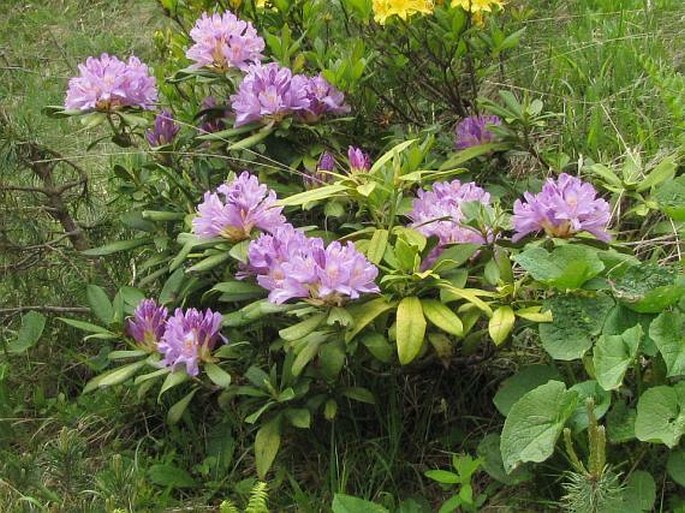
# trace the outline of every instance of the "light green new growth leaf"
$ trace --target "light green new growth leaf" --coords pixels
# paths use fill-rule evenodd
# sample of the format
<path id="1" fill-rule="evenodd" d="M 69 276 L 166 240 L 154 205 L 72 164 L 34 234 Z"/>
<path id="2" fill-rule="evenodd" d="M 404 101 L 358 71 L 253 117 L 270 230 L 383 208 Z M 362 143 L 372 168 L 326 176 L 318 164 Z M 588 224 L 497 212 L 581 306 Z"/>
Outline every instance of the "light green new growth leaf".
<path id="1" fill-rule="evenodd" d="M 557 381 L 550 381 L 530 391 L 514 404 L 505 422 L 501 438 L 501 449 L 504 468 L 506 472 L 510 473 L 521 464 L 527 462 L 543 462 L 553 454 L 556 442 L 565 424 L 577 406 L 577 392 L 567 391 L 564 383 Z"/>
<path id="2" fill-rule="evenodd" d="M 397 347 L 399 360 L 402 365 L 406 365 L 415 359 L 419 354 L 423 346 L 426 328 L 426 322 L 422 308 L 420 299 L 413 296 L 404 298 L 398 305 L 397 314 Z"/>
<path id="3" fill-rule="evenodd" d="M 421 304 L 425 317 L 433 324 L 445 332 L 458 337 L 463 336 L 463 324 L 460 318 L 448 307 L 439 301 L 432 299 L 422 299 Z"/>
<path id="4" fill-rule="evenodd" d="M 515 317 L 513 309 L 509 305 L 504 305 L 495 310 L 492 317 L 489 321 L 488 326 L 488 332 L 494 343 L 498 346 L 505 342 L 513 328 L 515 321 Z"/>

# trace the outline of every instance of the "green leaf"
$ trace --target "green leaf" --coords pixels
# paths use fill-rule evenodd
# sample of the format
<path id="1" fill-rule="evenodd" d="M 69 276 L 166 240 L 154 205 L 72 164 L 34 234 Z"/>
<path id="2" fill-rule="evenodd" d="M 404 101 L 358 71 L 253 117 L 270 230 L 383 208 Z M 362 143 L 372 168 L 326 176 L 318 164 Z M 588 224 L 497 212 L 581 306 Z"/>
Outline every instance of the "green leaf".
<path id="1" fill-rule="evenodd" d="M 255 439 L 255 453 L 257 474 L 260 479 L 264 479 L 267 473 L 271 467 L 280 447 L 281 437 L 281 427 L 280 418 L 276 417 L 259 429 Z"/>
<path id="2" fill-rule="evenodd" d="M 231 375 L 223 369 L 217 365 L 208 361 L 204 366 L 204 369 L 211 381 L 216 385 L 222 388 L 228 388 L 231 383 Z"/>
<path id="3" fill-rule="evenodd" d="M 104 289 L 96 285 L 90 284 L 87 288 L 86 294 L 89 305 L 92 311 L 103 323 L 108 324 L 112 322 L 114 313 L 112 305 Z"/>
<path id="4" fill-rule="evenodd" d="M 593 362 L 597 381 L 604 390 L 615 390 L 621 386 L 625 373 L 637 356 L 639 345 L 642 338 L 642 329 L 639 324 L 619 335 L 601 335 L 596 344 L 593 353 Z"/>
<path id="5" fill-rule="evenodd" d="M 318 332 L 314 332 L 301 339 L 295 350 L 296 356 L 291 369 L 293 376 L 299 376 L 307 365 L 317 354 L 322 343 L 327 339 L 329 335 Z"/>
<path id="6" fill-rule="evenodd" d="M 116 385 L 124 382 L 133 376 L 141 368 L 147 364 L 147 360 L 143 360 L 131 363 L 104 373 L 91 379 L 84 388 L 83 392 L 84 394 L 96 389 Z"/>
<path id="7" fill-rule="evenodd" d="M 652 263 L 640 263 L 642 264 L 625 267 L 621 266 L 608 276 L 614 292 L 614 296 L 630 309 L 640 313 L 658 313 L 675 304 L 685 295 L 685 278 L 682 274 L 682 269 L 678 266 L 664 266 Z"/>
<path id="8" fill-rule="evenodd" d="M 308 335 L 318 328 L 322 324 L 326 317 L 325 313 L 319 313 L 308 318 L 294 325 L 279 331 L 279 336 L 286 341 L 294 341 L 299 340 Z"/>
<path id="9" fill-rule="evenodd" d="M 615 402 L 609 411 L 606 418 L 607 433 L 607 437 L 610 442 L 615 444 L 622 443 L 635 439 L 635 431 L 636 409 L 628 407 L 624 401 Z"/>
<path id="10" fill-rule="evenodd" d="M 625 484 L 625 488 L 623 492 L 623 500 L 628 506 L 633 507 L 637 506 L 641 511 L 652 511 L 656 498 L 656 485 L 652 475 L 645 471 L 637 470 L 632 473 Z"/>
<path id="11" fill-rule="evenodd" d="M 19 354 L 24 352 L 35 345 L 39 340 L 45 328 L 46 319 L 44 315 L 38 312 L 30 311 L 22 316 L 21 325 L 16 338 L 7 345 L 7 351 L 12 354 Z"/>
<path id="12" fill-rule="evenodd" d="M 488 325 L 488 331 L 495 345 L 499 346 L 506 341 L 514 326 L 515 320 L 515 315 L 513 310 L 508 304 L 497 308 L 490 319 Z"/>
<path id="13" fill-rule="evenodd" d="M 666 386 L 659 386 L 648 389 L 640 396 L 637 407 L 637 417 L 635 423 L 635 435 L 639 440 L 664 444 L 671 448 L 675 447 L 685 432 L 685 382 L 681 382 L 672 387 Z"/>
<path id="14" fill-rule="evenodd" d="M 306 429 L 310 428 L 311 422 L 311 414 L 309 410 L 305 408 L 290 408 L 285 411 L 285 416 L 288 420 L 292 426 L 301 429 Z"/>
<path id="15" fill-rule="evenodd" d="M 384 256 L 388 241 L 389 231 L 382 229 L 375 231 L 371 239 L 366 252 L 367 258 L 374 264 L 379 264 Z"/>
<path id="16" fill-rule="evenodd" d="M 361 337 L 361 342 L 375 358 L 384 363 L 389 363 L 393 359 L 394 350 L 384 335 L 380 333 L 370 333 Z"/>
<path id="17" fill-rule="evenodd" d="M 685 450 L 681 449 L 679 450 L 671 451 L 668 458 L 666 467 L 669 477 L 676 483 L 685 488 Z"/>
<path id="18" fill-rule="evenodd" d="M 586 282 L 597 275 L 604 269 L 604 265 L 597 255 L 597 251 L 586 246 L 576 245 L 564 245 L 554 249 L 551 254 L 541 247 L 532 247 L 513 257 L 515 261 L 531 274 L 534 279 L 552 287 L 563 290 L 580 288 Z"/>
<path id="19" fill-rule="evenodd" d="M 483 470 L 494 479 L 508 486 L 512 486 L 532 479 L 532 474 L 526 466 L 521 466 L 517 468 L 511 473 L 507 474 L 504 470 L 500 448 L 501 440 L 499 434 L 492 433 L 485 436 L 479 444 L 477 450 L 478 459 L 479 457 Z"/>
<path id="20" fill-rule="evenodd" d="M 667 377 L 673 377 L 685 375 L 685 315 L 681 312 L 663 312 L 652 322 L 649 328 L 649 334 L 658 348 L 664 360 L 667 370 Z"/>
<path id="21" fill-rule="evenodd" d="M 456 484 L 461 482 L 460 477 L 456 474 L 452 472 L 443 470 L 427 470 L 424 474 L 429 478 L 437 482 L 444 484 Z"/>
<path id="22" fill-rule="evenodd" d="M 105 256 L 119 252 L 130 250 L 151 242 L 149 238 L 140 238 L 142 239 L 127 240 L 114 242 L 100 247 L 86 250 L 82 252 L 84 255 L 91 256 Z"/>
<path id="23" fill-rule="evenodd" d="M 376 159 L 369 171 L 369 174 L 374 174 L 380 169 L 388 162 L 397 154 L 399 154 L 418 140 L 416 139 L 412 139 L 410 140 L 404 141 L 398 144 L 382 155 Z"/>
<path id="24" fill-rule="evenodd" d="M 159 402 L 163 394 L 169 390 L 189 380 L 190 376 L 182 369 L 178 369 L 169 373 L 165 379 L 159 391 L 157 401 Z"/>
<path id="25" fill-rule="evenodd" d="M 561 433 L 565 423 L 570 417 L 577 405 L 577 393 L 566 390 L 564 383 L 557 381 L 550 381 L 546 384 L 538 387 L 526 394 L 513 405 L 505 422 L 501 438 L 501 449 L 504 468 L 506 472 L 510 473 L 521 464 L 527 462 L 543 462 L 553 454 L 556 442 Z"/>
<path id="26" fill-rule="evenodd" d="M 190 272 L 202 272 L 210 270 L 222 264 L 231 258 L 231 254 L 227 251 L 208 256 L 192 266 L 187 270 Z"/>
<path id="27" fill-rule="evenodd" d="M 496 407 L 502 415 L 507 416 L 513 406 L 519 399 L 532 390 L 552 380 L 560 380 L 561 378 L 558 371 L 553 367 L 539 364 L 522 368 L 519 372 L 503 381 L 493 400 Z"/>
<path id="28" fill-rule="evenodd" d="M 192 488 L 198 485 L 196 483 L 187 471 L 170 464 L 157 464 L 151 466 L 148 470 L 148 476 L 151 482 L 157 485 L 173 488 Z"/>
<path id="29" fill-rule="evenodd" d="M 346 343 L 350 341 L 369 324 L 379 316 L 392 308 L 393 304 L 387 301 L 385 298 L 381 297 L 362 303 L 355 303 L 347 308 L 354 320 L 354 322 L 350 330 L 346 333 L 345 338 Z"/>
<path id="30" fill-rule="evenodd" d="M 420 299 L 414 296 L 402 298 L 397 309 L 397 348 L 400 364 L 406 365 L 415 359 L 419 354 L 423 346 L 426 328 L 426 322 L 423 312 Z"/>
<path id="31" fill-rule="evenodd" d="M 539 332 L 543 347 L 554 359 L 567 361 L 581 358 L 591 347 L 593 342 L 592 337 L 598 335 L 601 331 L 603 323 L 608 312 L 613 305 L 613 300 L 601 293 L 594 297 L 588 297 L 575 294 L 557 295 L 545 302 L 545 307 L 551 309 L 553 316 L 553 323 L 539 324 Z"/>
<path id="32" fill-rule="evenodd" d="M 439 271 L 443 271 L 447 268 L 451 269 L 462 265 L 468 261 L 481 247 L 481 245 L 468 243 L 462 244 L 455 244 L 447 246 L 439 255 L 432 267 L 439 272 Z"/>
<path id="33" fill-rule="evenodd" d="M 167 414 L 167 423 L 170 425 L 174 425 L 178 423 L 182 417 L 190 402 L 198 390 L 196 387 L 180 400 L 173 405 L 169 410 Z"/>
<path id="34" fill-rule="evenodd" d="M 672 180 L 678 167 L 676 155 L 670 155 L 661 160 L 648 174 L 646 178 L 639 183 L 636 188 L 636 192 L 642 192 L 668 181 Z"/>
<path id="35" fill-rule="evenodd" d="M 332 513 L 389 513 L 387 509 L 382 506 L 366 500 L 348 495 L 336 493 L 333 500 L 332 507 Z"/>
<path id="36" fill-rule="evenodd" d="M 375 404 L 376 402 L 375 398 L 372 392 L 365 388 L 359 387 L 346 387 L 341 390 L 341 392 L 343 395 L 353 400 L 369 404 Z"/>
<path id="37" fill-rule="evenodd" d="M 217 283 L 209 292 L 217 292 L 222 293 L 218 300 L 226 302 L 235 302 L 259 298 L 264 296 L 265 290 L 261 287 L 255 284 L 243 281 L 235 280 Z"/>
<path id="38" fill-rule="evenodd" d="M 67 324 L 80 330 L 95 333 L 110 335 L 114 335 L 115 334 L 103 327 L 86 322 L 73 319 L 65 318 L 59 318 L 57 319 Z"/>
<path id="39" fill-rule="evenodd" d="M 595 418 L 600 419 L 606 414 L 611 404 L 611 393 L 600 387 L 597 382 L 593 380 L 578 383 L 572 386 L 569 391 L 577 392 L 578 396 L 578 405 L 568 422 L 575 434 L 585 429 L 589 426 L 589 422 L 586 399 L 592 398 L 594 402 L 594 406 L 593 411 Z"/>
<path id="40" fill-rule="evenodd" d="M 460 318 L 448 307 L 439 301 L 432 299 L 422 299 L 421 304 L 425 317 L 433 324 L 445 332 L 458 337 L 462 337 L 464 332 L 463 324 Z"/>
<path id="41" fill-rule="evenodd" d="M 278 205 L 283 206 L 295 206 L 322 200 L 337 196 L 343 191 L 347 191 L 349 187 L 339 184 L 332 184 L 296 194 L 284 199 L 278 200 Z"/>
<path id="42" fill-rule="evenodd" d="M 685 221 L 685 174 L 666 182 L 657 188 L 655 192 L 655 198 L 659 205 L 660 209 L 674 220 L 678 222 Z"/>

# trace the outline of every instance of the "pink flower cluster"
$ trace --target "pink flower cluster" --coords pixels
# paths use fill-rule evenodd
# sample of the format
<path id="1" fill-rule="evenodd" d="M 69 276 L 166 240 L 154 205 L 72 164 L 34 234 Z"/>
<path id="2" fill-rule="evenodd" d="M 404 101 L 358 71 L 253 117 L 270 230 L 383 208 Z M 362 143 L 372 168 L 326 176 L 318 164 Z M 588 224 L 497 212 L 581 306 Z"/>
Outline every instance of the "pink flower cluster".
<path id="1" fill-rule="evenodd" d="M 167 309 L 151 299 L 145 299 L 137 306 L 132 318 L 127 321 L 126 329 L 128 334 L 144 348 L 150 351 L 158 351 L 163 357 L 163 364 L 173 370 L 184 365 L 187 373 L 192 376 L 199 375 L 199 361 L 212 361 L 211 352 L 219 340 L 227 341 L 220 333 L 223 318 L 220 314 L 207 309 L 204 313 L 192 308 L 184 310 L 177 308 L 173 316 L 169 318 Z"/>
<path id="2" fill-rule="evenodd" d="M 131 56 L 126 63 L 113 56 L 103 53 L 99 58 L 90 57 L 82 64 L 78 64 L 79 75 L 70 79 L 65 102 L 65 108 L 84 111 L 89 110 L 109 111 L 125 107 L 137 107 L 145 109 L 153 109 L 158 95 L 155 78 L 151 76 L 148 67 L 135 56 Z"/>
<path id="3" fill-rule="evenodd" d="M 326 247 L 322 239 L 308 237 L 288 224 L 269 234 L 263 234 L 251 243 L 248 249 L 248 274 L 256 275 L 258 284 L 269 291 L 269 301 L 280 304 L 290 299 L 297 298 L 307 299 L 317 303 L 334 304 L 338 305 L 349 299 L 357 299 L 361 294 L 379 292 L 379 288 L 374 282 L 379 270 L 362 255 L 351 242 L 344 245 L 337 241 L 332 242 Z"/>
<path id="4" fill-rule="evenodd" d="M 249 238 L 255 228 L 263 231 L 272 232 L 285 223 L 285 217 L 281 214 L 282 208 L 275 206 L 277 197 L 274 191 L 268 189 L 266 185 L 260 184 L 257 178 L 244 171 L 240 176 L 231 182 L 219 186 L 216 192 L 205 192 L 203 202 L 197 206 L 198 215 L 193 219 L 192 224 L 193 233 L 204 238 L 222 237 L 234 242 Z"/>

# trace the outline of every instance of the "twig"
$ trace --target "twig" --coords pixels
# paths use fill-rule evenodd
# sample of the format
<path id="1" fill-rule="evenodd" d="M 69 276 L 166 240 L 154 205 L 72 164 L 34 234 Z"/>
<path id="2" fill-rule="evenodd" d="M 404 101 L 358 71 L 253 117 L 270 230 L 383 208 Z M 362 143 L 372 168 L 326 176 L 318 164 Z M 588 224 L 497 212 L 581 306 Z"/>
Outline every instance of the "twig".
<path id="1" fill-rule="evenodd" d="M 54 306 L 40 305 L 42 306 L 26 306 L 7 308 L 0 308 L 0 315 L 5 314 L 21 313 L 30 311 L 34 311 L 50 313 L 86 313 L 91 312 L 89 308 L 84 307 Z"/>

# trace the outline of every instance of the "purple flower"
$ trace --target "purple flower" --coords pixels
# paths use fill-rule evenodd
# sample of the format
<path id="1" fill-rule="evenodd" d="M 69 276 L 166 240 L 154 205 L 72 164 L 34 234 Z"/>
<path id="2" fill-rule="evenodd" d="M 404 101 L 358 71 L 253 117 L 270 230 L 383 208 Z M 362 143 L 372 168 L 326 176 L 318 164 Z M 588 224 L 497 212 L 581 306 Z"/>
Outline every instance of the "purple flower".
<path id="1" fill-rule="evenodd" d="M 303 110 L 309 107 L 310 102 L 307 96 L 307 88 L 308 78 L 302 75 L 293 75 L 290 69 L 282 67 L 275 63 L 270 63 L 265 65 L 257 64 L 250 67 L 236 94 L 230 97 L 233 109 L 236 115 L 234 127 L 239 127 L 252 122 L 270 120 L 278 122 L 293 112 Z"/>
<path id="2" fill-rule="evenodd" d="M 329 173 L 335 171 L 335 160 L 332 154 L 325 150 L 321 155 L 316 168 L 313 174 L 304 176 L 305 185 L 310 188 L 313 188 L 326 183 L 330 183 L 334 180 L 334 176 Z"/>
<path id="3" fill-rule="evenodd" d="M 288 224 L 271 235 L 264 235 L 251 243 L 248 252 L 249 265 L 252 272 L 257 275 L 257 282 L 269 292 L 269 301 L 279 304 L 293 298 L 307 299 L 315 303 L 340 304 L 347 299 L 357 299 L 360 294 L 378 292 L 379 289 L 374 282 L 378 274 L 378 269 L 372 264 L 350 243 L 344 246 L 336 241 L 325 247 L 322 238 L 309 238 Z"/>
<path id="4" fill-rule="evenodd" d="M 488 129 L 488 125 L 493 125 L 498 126 L 502 124 L 501 118 L 494 116 L 471 116 L 464 119 L 456 126 L 455 133 L 455 145 L 458 150 L 462 150 L 474 146 L 491 143 L 496 140 L 496 135 Z"/>
<path id="5" fill-rule="evenodd" d="M 126 332 L 137 342 L 143 347 L 149 350 L 156 350 L 157 345 L 164 334 L 168 315 L 167 308 L 156 303 L 154 299 L 144 299 L 137 306 L 133 314 L 133 318 L 128 319 L 126 325 Z"/>
<path id="6" fill-rule="evenodd" d="M 209 16 L 204 12 L 189 33 L 195 44 L 187 50 L 186 55 L 190 60 L 195 61 L 191 68 L 196 68 L 208 67 L 223 71 L 233 67 L 245 70 L 250 64 L 261 61 L 265 44 L 251 23 L 240 20 L 231 12 L 226 12 L 221 15 L 215 14 Z"/>
<path id="7" fill-rule="evenodd" d="M 181 128 L 175 121 L 170 110 L 164 109 L 156 117 L 153 129 L 148 129 L 146 132 L 146 138 L 152 148 L 166 145 L 171 143 Z"/>
<path id="8" fill-rule="evenodd" d="M 408 216 L 413 221 L 411 227 L 426 236 L 437 236 L 439 240 L 439 247 L 453 243 L 474 243 L 481 244 L 486 243 L 485 236 L 472 228 L 462 225 L 463 214 L 460 207 L 462 203 L 476 201 L 488 205 L 490 201 L 490 195 L 473 182 L 462 183 L 458 180 L 453 181 L 434 183 L 431 191 L 421 190 L 417 193 L 418 198 L 413 200 L 412 209 Z"/>
<path id="9" fill-rule="evenodd" d="M 257 178 L 244 171 L 239 177 L 230 183 L 219 186 L 216 193 L 208 192 L 204 193 L 204 201 L 197 206 L 198 214 L 192 221 L 193 233 L 203 238 L 222 237 L 234 242 L 249 238 L 252 230 L 256 228 L 264 231 L 271 232 L 285 223 L 285 219 L 281 213 L 282 207 L 275 207 L 276 197 L 275 192 L 268 189 L 266 185 L 260 184 Z"/>
<path id="10" fill-rule="evenodd" d="M 606 229 L 610 219 L 610 205 L 604 200 L 597 197 L 597 193 L 591 184 L 585 182 L 562 172 L 556 181 L 551 178 L 547 180 L 540 193 L 534 195 L 529 192 L 524 193 L 525 203 L 519 199 L 514 203 L 514 214 L 512 218 L 515 231 L 512 241 L 516 242 L 529 234 L 544 230 L 548 236 L 566 238 L 585 230 L 604 242 L 612 239 Z"/>
<path id="11" fill-rule="evenodd" d="M 164 356 L 163 364 L 175 371 L 178 366 L 185 365 L 187 374 L 196 377 L 199 373 L 199 361 L 212 361 L 211 352 L 219 339 L 226 340 L 220 333 L 222 322 L 222 315 L 208 309 L 203 313 L 193 308 L 184 311 L 177 307 L 173 316 L 168 319 L 166 329 L 158 348 L 159 352 Z"/>
<path id="12" fill-rule="evenodd" d="M 344 103 L 345 99 L 344 94 L 331 85 L 323 76 L 319 75 L 312 78 L 308 78 L 306 93 L 309 104 L 307 108 L 298 112 L 298 116 L 309 124 L 317 121 L 327 114 L 339 115 L 350 112 L 350 107 Z"/>
<path id="13" fill-rule="evenodd" d="M 202 102 L 200 108 L 201 111 L 210 111 L 203 114 L 201 117 L 203 121 L 200 126 L 200 134 L 211 133 L 217 132 L 222 130 L 226 127 L 223 118 L 225 115 L 225 111 L 220 109 L 220 112 L 217 112 L 217 104 L 216 99 L 212 96 L 207 96 Z"/>
<path id="14" fill-rule="evenodd" d="M 350 168 L 351 173 L 363 172 L 367 172 L 371 167 L 371 162 L 370 158 L 367 153 L 363 152 L 360 148 L 349 146 L 348 149 L 348 157 Z"/>
<path id="15" fill-rule="evenodd" d="M 84 64 L 79 64 L 79 76 L 70 79 L 65 102 L 65 108 L 85 111 L 93 109 L 101 111 L 109 111 L 124 107 L 139 107 L 145 109 L 152 109 L 157 99 L 157 91 L 155 78 L 150 75 L 148 67 L 135 56 L 131 56 L 126 63 L 113 56 L 103 53 L 99 58 L 89 57 Z"/>

